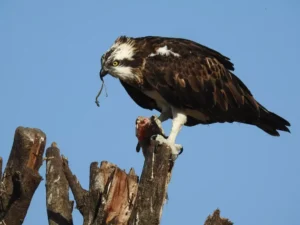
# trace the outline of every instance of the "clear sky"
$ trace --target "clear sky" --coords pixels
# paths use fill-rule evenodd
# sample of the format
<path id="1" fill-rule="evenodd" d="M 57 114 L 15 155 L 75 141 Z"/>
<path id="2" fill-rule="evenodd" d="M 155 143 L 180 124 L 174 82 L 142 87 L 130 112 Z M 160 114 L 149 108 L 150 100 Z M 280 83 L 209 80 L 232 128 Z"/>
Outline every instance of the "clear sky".
<path id="1" fill-rule="evenodd" d="M 257 100 L 270 110 L 290 120 L 292 134 L 284 133 L 279 137 L 271 137 L 255 127 L 239 124 L 217 124 L 208 126 L 184 127 L 176 141 L 184 146 L 184 151 L 176 163 L 169 189 L 169 200 L 164 209 L 162 224 L 202 224 L 208 215 L 219 207 L 222 216 L 230 218 L 236 224 L 251 225 L 255 224 L 274 225 L 299 225 L 300 197 L 299 98 L 300 2 L 296 0 L 264 0 L 242 1 L 238 0 L 184 1 L 88 1 L 14 1 L 2 0 L 0 4 L 0 98 L 1 102 L 0 133 L 0 154 L 6 162 L 11 148 L 15 129 L 20 126 L 41 128 L 47 134 L 47 148 L 54 141 L 58 143 L 62 153 L 68 157 L 71 168 L 78 177 L 84 187 L 88 188 L 89 166 L 92 161 L 107 160 L 128 171 L 133 166 L 140 175 L 143 163 L 143 155 L 135 152 L 136 139 L 134 131 L 136 116 L 149 116 L 158 112 L 144 110 L 135 105 L 117 80 L 110 77 L 105 78 L 109 97 L 101 96 L 99 109 L 93 102 L 101 84 L 98 74 L 100 67 L 100 57 L 120 35 L 137 36 L 156 35 L 188 38 L 212 48 L 231 58 L 236 68 L 235 72 L 248 86 Z M 34 197 L 25 221 L 25 225 L 47 224 L 45 194 L 45 181 L 42 181 Z M 74 209 L 74 224 L 82 224 L 81 215 Z M 163 125 L 168 133 L 171 123 L 167 122 Z M 45 177 L 45 163 L 39 172 Z"/>

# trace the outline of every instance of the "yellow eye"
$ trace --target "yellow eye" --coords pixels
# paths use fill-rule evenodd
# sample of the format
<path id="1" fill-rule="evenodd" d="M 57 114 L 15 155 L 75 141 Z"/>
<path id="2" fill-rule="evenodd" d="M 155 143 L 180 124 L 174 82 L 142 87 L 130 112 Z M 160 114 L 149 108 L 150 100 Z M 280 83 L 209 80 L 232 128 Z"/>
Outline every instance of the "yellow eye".
<path id="1" fill-rule="evenodd" d="M 119 62 L 118 61 L 114 61 L 112 65 L 115 67 L 119 65 Z"/>

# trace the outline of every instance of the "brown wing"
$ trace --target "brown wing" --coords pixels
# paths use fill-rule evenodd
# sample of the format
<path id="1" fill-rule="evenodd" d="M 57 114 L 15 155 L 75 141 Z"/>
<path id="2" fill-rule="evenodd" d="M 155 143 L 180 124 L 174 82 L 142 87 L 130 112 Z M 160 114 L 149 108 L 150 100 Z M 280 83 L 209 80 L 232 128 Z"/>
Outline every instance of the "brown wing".
<path id="1" fill-rule="evenodd" d="M 166 37 L 154 36 L 145 36 L 147 37 L 134 38 L 138 46 L 136 54 L 137 56 L 141 56 L 143 58 L 147 57 L 149 54 L 154 53 L 157 49 L 161 47 L 166 46 L 174 52 L 180 54 L 182 58 L 191 57 L 198 57 L 196 56 L 205 57 L 209 57 L 217 59 L 226 69 L 234 71 L 234 66 L 230 59 L 219 52 L 212 49 L 208 47 L 187 39 L 179 38 Z"/>
<path id="2" fill-rule="evenodd" d="M 260 112 L 258 103 L 254 99 L 251 93 L 245 85 L 233 74 L 224 67 L 216 58 L 197 56 L 185 57 L 161 56 L 148 57 L 145 67 L 146 80 L 172 105 L 179 108 L 187 108 L 201 111 L 211 119 L 207 122 L 231 122 L 244 119 L 241 113 L 248 114 L 258 117 Z"/>
<path id="3" fill-rule="evenodd" d="M 159 55 L 147 58 L 144 70 L 145 77 L 151 86 L 155 89 L 172 105 L 178 108 L 196 110 L 201 112 L 208 117 L 207 121 L 198 121 L 198 123 L 235 122 L 235 121 L 255 125 L 262 129 L 269 134 L 278 136 L 279 134 L 275 129 L 289 131 L 286 126 L 290 125 L 287 121 L 275 114 L 270 112 L 258 103 L 253 97 L 250 91 L 243 82 L 225 67 L 216 57 L 206 56 L 199 54 L 188 57 L 163 56 Z M 197 124 L 194 120 L 192 125 Z"/>

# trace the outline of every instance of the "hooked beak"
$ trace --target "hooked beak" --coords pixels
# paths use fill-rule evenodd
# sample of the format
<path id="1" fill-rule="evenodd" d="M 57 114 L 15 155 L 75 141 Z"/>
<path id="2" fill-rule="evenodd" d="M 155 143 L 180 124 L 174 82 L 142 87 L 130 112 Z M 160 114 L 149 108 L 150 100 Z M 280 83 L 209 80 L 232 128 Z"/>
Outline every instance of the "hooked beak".
<path id="1" fill-rule="evenodd" d="M 100 78 L 102 78 L 109 73 L 108 72 L 107 70 L 106 70 L 102 67 L 99 74 L 100 74 Z"/>

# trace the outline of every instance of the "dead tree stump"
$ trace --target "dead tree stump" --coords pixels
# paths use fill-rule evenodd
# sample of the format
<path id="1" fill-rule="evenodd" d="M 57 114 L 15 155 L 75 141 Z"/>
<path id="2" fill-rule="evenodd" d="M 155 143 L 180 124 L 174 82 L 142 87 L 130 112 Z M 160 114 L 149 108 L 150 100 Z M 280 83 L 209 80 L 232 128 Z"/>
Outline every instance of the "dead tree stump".
<path id="1" fill-rule="evenodd" d="M 46 152 L 46 201 L 48 220 L 49 225 L 73 225 L 72 212 L 74 202 L 69 200 L 69 187 L 73 193 L 77 208 L 83 216 L 83 225 L 159 225 L 161 218 L 174 163 L 171 157 L 171 151 L 166 144 L 158 145 L 155 141 L 151 141 L 151 136 L 157 134 L 165 136 L 156 117 L 147 118 L 139 117 L 136 122 L 136 135 L 138 139 L 137 151 L 141 148 L 144 156 L 144 165 L 140 179 L 132 169 L 127 173 L 108 161 L 102 161 L 99 167 L 98 162 L 92 162 L 90 166 L 90 180 L 88 190 L 84 189 L 71 171 L 68 160 L 60 155 L 60 151 L 53 142 Z M 46 137 L 42 130 L 20 127 L 16 129 L 14 141 L 11 153 L 3 175 L 2 174 L 2 160 L 0 156 L 0 225 L 18 225 L 22 224 L 34 193 L 42 178 L 38 172 L 43 160 L 42 156 L 44 152 Z M 227 219 L 221 217 L 218 208 L 212 215 L 208 217 L 204 225 L 232 225 L 233 223 Z"/>
<path id="2" fill-rule="evenodd" d="M 136 134 L 143 152 L 145 159 L 138 190 L 136 203 L 128 224 L 139 224 L 156 225 L 160 224 L 161 214 L 162 216 L 163 207 L 167 197 L 167 190 L 169 182 L 171 178 L 171 174 L 174 163 L 171 159 L 171 151 L 168 146 L 164 144 L 159 146 L 150 140 L 151 136 L 158 134 L 164 136 L 164 133 L 155 117 L 148 118 L 142 117 L 138 117 L 136 123 Z"/>
<path id="3" fill-rule="evenodd" d="M 90 183 L 88 191 L 83 189 L 76 177 L 72 173 L 69 167 L 67 160 L 63 158 L 63 165 L 65 174 L 76 201 L 77 207 L 84 219 L 84 225 L 116 224 L 126 224 L 132 211 L 136 196 L 138 184 L 138 178 L 132 168 L 128 174 L 120 169 L 115 165 L 106 161 L 102 161 L 99 168 L 97 161 L 90 164 Z"/>
<path id="4" fill-rule="evenodd" d="M 16 130 L 12 148 L 4 173 L 2 176 L 0 184 L 0 224 L 18 225 L 22 224 L 34 193 L 42 179 L 38 171 L 43 161 L 43 156 L 46 140 L 46 136 L 41 130 L 37 129 L 18 127 Z"/>
<path id="5" fill-rule="evenodd" d="M 60 152 L 55 143 L 52 143 L 51 147 L 49 147 L 46 151 L 46 202 L 48 219 L 49 225 L 73 225 L 72 215 L 73 207 L 74 202 L 69 200 L 69 184 L 64 174 L 63 167 L 62 158 L 61 160 Z"/>

